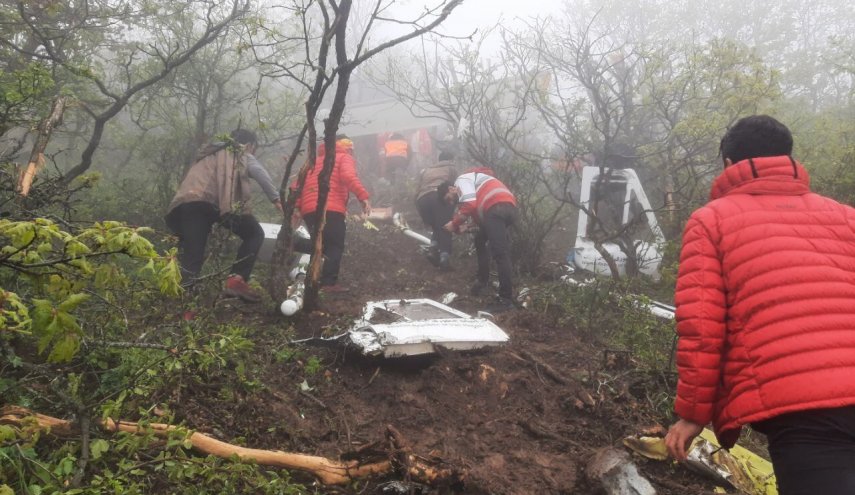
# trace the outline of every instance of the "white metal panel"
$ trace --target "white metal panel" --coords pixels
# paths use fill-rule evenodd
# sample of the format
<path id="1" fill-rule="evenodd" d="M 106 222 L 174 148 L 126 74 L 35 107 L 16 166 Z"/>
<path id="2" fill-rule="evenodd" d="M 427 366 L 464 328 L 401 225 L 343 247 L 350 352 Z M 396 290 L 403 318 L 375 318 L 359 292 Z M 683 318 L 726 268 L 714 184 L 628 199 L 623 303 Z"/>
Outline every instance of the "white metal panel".
<path id="1" fill-rule="evenodd" d="M 483 318 L 475 318 L 438 302 L 428 299 L 401 299 L 371 302 L 367 302 L 362 319 L 358 320 L 349 334 L 348 338 L 351 344 L 357 347 L 366 355 L 382 355 L 386 357 L 412 356 L 435 352 L 437 347 L 453 350 L 468 350 L 500 345 L 508 342 L 509 338 L 505 332 L 491 321 Z"/>

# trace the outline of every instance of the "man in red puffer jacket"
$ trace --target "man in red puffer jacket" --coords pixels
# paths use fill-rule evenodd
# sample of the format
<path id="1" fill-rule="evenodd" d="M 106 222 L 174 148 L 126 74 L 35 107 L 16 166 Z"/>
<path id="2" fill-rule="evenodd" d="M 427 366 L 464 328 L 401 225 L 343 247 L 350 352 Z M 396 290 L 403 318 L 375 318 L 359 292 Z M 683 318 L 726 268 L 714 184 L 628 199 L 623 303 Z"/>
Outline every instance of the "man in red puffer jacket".
<path id="1" fill-rule="evenodd" d="M 855 494 L 855 209 L 810 192 L 808 171 L 791 157 L 793 141 L 789 129 L 773 118 L 761 115 L 742 118 L 726 133 L 720 145 L 725 168 L 714 182 L 709 203 L 692 214 L 685 228 L 675 298 L 679 342 L 677 350 L 678 383 L 675 411 L 679 418 L 665 438 L 669 451 L 677 460 L 684 460 L 689 443 L 711 421 L 722 447 L 733 447 L 744 424 L 767 435 L 780 494 Z"/>
<path id="2" fill-rule="evenodd" d="M 335 154 L 335 163 L 330 180 L 327 202 L 326 221 L 323 232 L 323 249 L 324 261 L 320 281 L 322 292 L 342 292 L 348 290 L 337 283 L 345 245 L 346 229 L 345 221 L 349 196 L 352 192 L 361 204 L 363 211 L 366 215 L 370 213 L 369 194 L 361 182 L 357 174 L 355 161 L 352 155 L 353 143 L 347 136 L 339 135 L 336 142 Z M 300 196 L 296 203 L 296 209 L 305 221 L 310 232 L 314 232 L 315 226 L 320 219 L 318 209 L 318 177 L 323 168 L 325 145 L 320 142 L 315 164 L 308 174 Z M 296 184 L 292 184 L 291 188 L 296 188 Z"/>

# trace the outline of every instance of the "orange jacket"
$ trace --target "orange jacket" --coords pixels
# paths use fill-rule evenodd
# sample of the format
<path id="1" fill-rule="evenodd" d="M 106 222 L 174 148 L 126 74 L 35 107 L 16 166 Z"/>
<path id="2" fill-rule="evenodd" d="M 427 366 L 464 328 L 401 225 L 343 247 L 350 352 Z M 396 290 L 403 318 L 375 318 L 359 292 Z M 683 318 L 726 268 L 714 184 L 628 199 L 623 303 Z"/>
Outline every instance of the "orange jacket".
<path id="1" fill-rule="evenodd" d="M 337 142 L 336 147 L 335 163 L 330 180 L 330 188 L 327 200 L 327 211 L 346 213 L 350 193 L 354 194 L 360 202 L 369 199 L 369 194 L 361 182 L 356 172 L 355 161 L 346 147 Z M 301 194 L 295 205 L 303 215 L 315 212 L 317 208 L 318 198 L 318 179 L 323 166 L 323 162 L 325 154 L 325 148 L 322 142 L 319 147 L 317 159 L 313 167 L 307 175 L 305 184 Z M 291 188 L 296 190 L 296 183 L 293 183 Z"/>
<path id="2" fill-rule="evenodd" d="M 808 172 L 788 155 L 743 160 L 726 168 L 714 182 L 710 202 L 692 214 L 685 228 L 675 295 L 678 342 L 676 361 L 679 375 L 675 411 L 681 418 L 703 425 L 711 421 L 722 446 L 733 446 L 743 425 L 802 410 L 844 407 L 855 403 L 855 209 L 810 192 Z"/>

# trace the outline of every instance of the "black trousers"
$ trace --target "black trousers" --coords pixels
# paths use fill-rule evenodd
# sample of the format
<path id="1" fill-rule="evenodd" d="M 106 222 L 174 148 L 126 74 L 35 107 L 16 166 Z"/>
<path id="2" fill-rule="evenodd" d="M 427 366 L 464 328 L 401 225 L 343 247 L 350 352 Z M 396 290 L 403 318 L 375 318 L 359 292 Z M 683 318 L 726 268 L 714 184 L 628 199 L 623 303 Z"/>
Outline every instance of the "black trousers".
<path id="1" fill-rule="evenodd" d="M 453 215 L 454 210 L 454 206 L 448 204 L 440 199 L 437 191 L 432 191 L 417 199 L 416 205 L 420 216 L 424 223 L 432 229 L 431 239 L 433 247 L 435 245 L 440 253 L 451 253 L 452 249 L 452 233 L 444 229 L 444 225 L 450 221 Z"/>
<path id="2" fill-rule="evenodd" d="M 764 421 L 752 424 L 752 428 L 766 435 L 780 495 L 855 495 L 855 406 L 840 408 L 811 410 L 781 415 Z"/>
<path id="3" fill-rule="evenodd" d="M 480 224 L 480 229 L 476 235 L 474 240 L 477 258 L 477 280 L 484 285 L 489 284 L 489 270 L 490 266 L 487 251 L 488 245 L 491 256 L 496 261 L 499 284 L 499 296 L 508 299 L 513 299 L 513 293 L 512 274 L 513 270 L 510 253 L 510 241 L 509 228 L 516 222 L 518 215 L 517 207 L 509 203 L 498 203 L 487 210 Z"/>
<path id="4" fill-rule="evenodd" d="M 212 226 L 217 222 L 235 234 L 242 240 L 237 253 L 236 260 L 232 266 L 232 273 L 242 276 L 245 280 L 249 280 L 259 250 L 264 240 L 264 231 L 255 217 L 249 214 L 238 215 L 229 213 L 220 217 L 214 205 L 206 202 L 190 202 L 178 206 L 166 217 L 167 225 L 179 236 L 179 262 L 186 285 L 190 285 L 199 276 L 203 264 L 206 245 Z"/>
<path id="5" fill-rule="evenodd" d="M 335 285 L 337 282 L 345 246 L 346 230 L 345 213 L 333 212 L 328 211 L 326 214 L 326 220 L 323 232 L 323 249 L 324 261 L 320 280 L 321 286 Z M 316 213 L 312 212 L 302 216 L 311 234 L 314 230 L 316 225 L 319 220 Z M 299 250 L 301 246 L 295 244 L 295 248 Z"/>
<path id="6" fill-rule="evenodd" d="M 396 185 L 405 180 L 407 169 L 409 164 L 409 160 L 407 157 L 399 156 L 394 156 L 390 157 L 386 157 L 384 164 L 384 176 L 391 184 Z"/>

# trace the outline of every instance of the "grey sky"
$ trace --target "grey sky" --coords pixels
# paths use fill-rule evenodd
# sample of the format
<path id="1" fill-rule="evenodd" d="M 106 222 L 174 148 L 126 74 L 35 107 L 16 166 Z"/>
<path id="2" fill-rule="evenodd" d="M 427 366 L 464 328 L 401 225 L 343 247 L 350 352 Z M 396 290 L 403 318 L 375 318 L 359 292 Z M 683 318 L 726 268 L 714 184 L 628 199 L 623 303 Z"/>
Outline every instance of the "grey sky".
<path id="1" fill-rule="evenodd" d="M 512 22 L 516 18 L 526 18 L 560 13 L 564 0 L 464 0 L 463 4 L 455 10 L 439 30 L 452 35 L 466 35 L 475 27 L 491 26 L 497 23 L 500 19 L 504 22 Z M 423 2 L 411 2 L 416 5 Z"/>
<path id="2" fill-rule="evenodd" d="M 461 37 L 470 35 L 476 29 L 481 30 L 495 26 L 499 21 L 504 26 L 512 26 L 518 18 L 544 17 L 550 15 L 559 15 L 566 0 L 464 0 L 462 4 L 454 10 L 450 16 L 436 31 L 444 35 Z M 426 6 L 434 6 L 441 0 L 400 0 L 395 2 L 388 13 L 392 17 L 400 19 L 412 19 L 424 10 Z M 405 29 L 386 25 L 380 32 L 384 33 L 383 37 L 403 34 Z M 487 52 L 491 52 L 499 46 L 498 39 L 490 39 L 482 48 Z M 495 34 L 491 38 L 498 38 Z"/>

